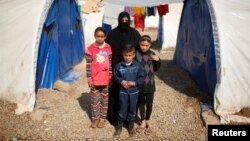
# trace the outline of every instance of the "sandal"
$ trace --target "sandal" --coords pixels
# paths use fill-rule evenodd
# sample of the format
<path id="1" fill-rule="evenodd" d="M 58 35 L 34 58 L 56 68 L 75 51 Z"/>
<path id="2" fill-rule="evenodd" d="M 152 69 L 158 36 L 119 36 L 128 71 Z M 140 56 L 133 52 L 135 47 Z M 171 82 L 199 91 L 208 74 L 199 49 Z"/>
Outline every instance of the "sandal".
<path id="1" fill-rule="evenodd" d="M 93 119 L 91 123 L 91 127 L 90 125 L 91 128 L 96 128 L 98 124 L 98 120 L 97 119 Z"/>
<path id="2" fill-rule="evenodd" d="M 140 126 L 136 128 L 136 132 L 140 133 L 145 130 L 145 127 L 142 127 Z"/>
<path id="3" fill-rule="evenodd" d="M 145 133 L 147 135 L 151 134 L 152 132 L 151 128 L 146 128 Z"/>
<path id="4" fill-rule="evenodd" d="M 99 128 L 103 128 L 105 125 L 105 120 L 104 119 L 100 119 L 100 120 L 97 126 Z"/>

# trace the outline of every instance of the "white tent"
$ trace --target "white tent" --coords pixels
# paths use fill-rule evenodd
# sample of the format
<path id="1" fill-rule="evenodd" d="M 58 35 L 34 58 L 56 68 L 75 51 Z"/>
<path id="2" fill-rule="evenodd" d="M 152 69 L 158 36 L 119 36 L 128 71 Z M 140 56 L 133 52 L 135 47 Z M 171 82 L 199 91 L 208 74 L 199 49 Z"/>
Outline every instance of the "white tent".
<path id="1" fill-rule="evenodd" d="M 17 114 L 21 114 L 25 111 L 32 111 L 35 103 L 35 84 L 36 62 L 37 54 L 36 54 L 39 44 L 40 37 L 42 26 L 49 8 L 51 4 L 52 0 L 48 1 L 44 0 L 35 1 L 25 0 L 12 1 L 6 0 L 0 0 L 0 31 L 1 33 L 0 38 L 1 46 L 0 59 L 1 65 L 0 72 L 1 74 L 0 97 L 1 98 L 9 100 L 18 104 Z"/>
<path id="2" fill-rule="evenodd" d="M 212 16 L 216 17 L 215 21 L 218 27 L 214 26 L 214 35 L 219 40 L 215 40 L 215 45 L 217 49 L 217 60 L 221 62 L 218 66 L 219 80 L 216 86 L 214 94 L 215 103 L 214 107 L 216 112 L 220 115 L 222 122 L 239 121 L 250 122 L 249 118 L 240 117 L 236 115 L 230 115 L 240 111 L 243 108 L 250 108 L 250 59 L 249 55 L 250 51 L 249 45 L 250 43 L 250 39 L 247 35 L 250 33 L 250 29 L 249 25 L 250 21 L 250 0 L 243 0 L 239 1 L 233 0 L 225 0 L 221 1 L 211 0 L 211 6 L 213 6 L 214 12 Z"/>
<path id="3" fill-rule="evenodd" d="M 246 122 L 250 122 L 249 118 L 232 115 L 242 109 L 250 107 L 250 57 L 246 54 L 250 53 L 248 33 L 250 32 L 250 4 L 249 0 L 243 0 L 239 1 L 235 0 L 197 0 L 195 1 L 185 1 L 188 2 L 193 2 L 193 5 L 184 5 L 186 11 L 182 11 L 180 25 L 185 22 L 184 14 L 188 11 L 195 10 L 197 4 L 203 3 L 209 10 L 209 18 L 212 25 L 212 40 L 210 42 L 213 47 L 213 54 L 215 62 L 215 71 L 216 81 L 214 89 L 211 90 L 214 97 L 214 108 L 216 112 L 221 118 L 221 122 L 239 121 Z M 0 3 L 0 14 L 1 12 L 0 26 L 1 36 L 0 34 L 1 47 L 0 60 L 2 65 L 0 69 L 1 75 L 0 98 L 2 98 L 18 103 L 18 107 L 23 107 L 21 111 L 15 111 L 18 113 L 25 111 L 31 111 L 34 105 L 35 99 L 34 85 L 36 69 L 36 54 L 41 31 L 41 26 L 45 19 L 47 12 L 52 0 L 47 0 L 34 1 L 24 0 L 14 1 L 2 0 Z M 182 2 L 182 0 L 149 0 L 145 1 L 139 0 L 106 0 L 107 3 L 115 5 L 126 6 L 153 6 L 166 3 L 171 3 Z M 88 24 L 94 14 L 89 14 L 85 19 L 85 29 L 88 28 L 94 30 L 95 26 L 100 26 L 97 22 L 91 26 Z M 188 33 L 197 33 L 202 29 L 194 24 L 201 19 L 197 19 L 192 15 L 187 15 L 191 18 L 186 20 L 194 20 L 193 26 L 198 27 L 193 31 Z M 88 32 L 84 38 L 93 37 L 92 32 Z M 179 28 L 178 35 L 171 35 L 180 38 L 181 29 Z M 210 75 L 203 75 L 204 79 L 214 77 Z M 196 72 L 191 69 L 190 72 L 194 75 L 201 72 Z M 186 47 L 186 45 L 179 44 L 179 46 Z M 116 18 L 119 13 L 114 13 Z M 197 83 L 204 83 L 198 80 Z M 97 15 L 102 13 L 95 13 Z M 211 72 L 204 72 L 208 74 Z M 170 34 L 176 34 L 174 32 Z M 198 40 L 196 42 L 202 42 Z"/>
<path id="4" fill-rule="evenodd" d="M 71 24 L 76 24 L 79 15 L 80 17 L 80 12 L 76 10 L 78 8 L 75 1 L 60 0 L 60 2 L 52 0 L 38 0 L 34 1 L 28 0 L 16 0 L 12 1 L 6 0 L 0 0 L 0 33 L 1 31 L 0 40 L 1 44 L 0 61 L 1 65 L 0 70 L 1 75 L 0 98 L 13 102 L 17 104 L 16 114 L 20 114 L 26 111 L 31 111 L 33 110 L 36 98 L 35 90 L 38 88 L 52 88 L 56 79 L 72 66 L 82 60 L 83 54 L 83 49 L 81 36 L 82 30 L 80 25 L 76 31 L 76 26 L 71 26 Z M 62 8 L 70 12 L 60 12 Z M 72 44 L 72 46 L 68 46 L 67 43 Z M 61 42 L 67 42 L 66 45 Z M 63 28 L 61 28 L 61 24 L 63 24 Z M 60 56 L 64 56 L 62 60 Z M 63 60 L 65 58 L 68 60 Z"/>

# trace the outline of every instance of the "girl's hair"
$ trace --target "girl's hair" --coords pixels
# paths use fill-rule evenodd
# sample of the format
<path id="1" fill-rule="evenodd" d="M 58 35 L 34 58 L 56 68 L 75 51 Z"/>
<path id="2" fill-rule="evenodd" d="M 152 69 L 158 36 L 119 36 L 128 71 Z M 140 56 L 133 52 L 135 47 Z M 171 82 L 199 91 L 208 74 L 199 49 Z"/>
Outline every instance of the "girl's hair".
<path id="1" fill-rule="evenodd" d="M 97 27 L 95 30 L 94 34 L 95 36 L 98 31 L 102 31 L 106 37 L 106 32 L 104 28 L 102 27 Z"/>
<path id="2" fill-rule="evenodd" d="M 141 37 L 139 41 L 139 43 L 143 41 L 147 41 L 147 42 L 151 43 L 151 37 L 148 35 L 145 35 L 141 36 Z"/>

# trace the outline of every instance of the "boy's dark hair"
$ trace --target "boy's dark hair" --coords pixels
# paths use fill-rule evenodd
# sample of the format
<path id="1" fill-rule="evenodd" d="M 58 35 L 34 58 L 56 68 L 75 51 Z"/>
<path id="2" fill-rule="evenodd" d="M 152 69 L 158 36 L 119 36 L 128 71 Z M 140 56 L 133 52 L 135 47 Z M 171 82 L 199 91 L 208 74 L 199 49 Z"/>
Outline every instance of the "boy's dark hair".
<path id="1" fill-rule="evenodd" d="M 146 41 L 150 43 L 152 42 L 151 39 L 152 38 L 148 35 L 145 35 L 141 36 L 141 37 L 139 41 L 139 43 L 143 41 Z"/>
<path id="2" fill-rule="evenodd" d="M 134 52 L 135 50 L 135 48 L 131 45 L 133 44 L 125 44 L 122 49 L 122 53 Z"/>
<path id="3" fill-rule="evenodd" d="M 102 31 L 106 37 L 106 33 L 107 34 L 104 28 L 102 27 L 97 27 L 95 30 L 94 34 L 95 36 L 98 31 Z"/>

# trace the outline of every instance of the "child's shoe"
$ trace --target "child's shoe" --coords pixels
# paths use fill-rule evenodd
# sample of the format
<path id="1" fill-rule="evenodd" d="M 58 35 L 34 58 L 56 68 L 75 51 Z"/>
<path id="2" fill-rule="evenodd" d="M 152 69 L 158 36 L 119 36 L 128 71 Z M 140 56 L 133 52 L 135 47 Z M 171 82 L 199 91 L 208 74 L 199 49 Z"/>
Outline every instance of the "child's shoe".
<path id="1" fill-rule="evenodd" d="M 135 135 L 136 133 L 134 127 L 134 122 L 129 122 L 128 129 L 128 130 L 130 137 L 136 136 Z"/>
<path id="2" fill-rule="evenodd" d="M 136 130 L 137 133 L 140 133 L 144 131 L 146 127 L 146 122 L 147 121 L 143 120 L 140 126 L 137 127 Z"/>
<path id="3" fill-rule="evenodd" d="M 97 127 L 99 128 L 103 128 L 105 125 L 105 119 L 100 119 L 98 124 Z"/>
<path id="4" fill-rule="evenodd" d="M 118 121 L 118 125 L 116 127 L 114 135 L 115 138 L 119 138 L 122 131 L 123 123 L 124 122 Z"/>
<path id="5" fill-rule="evenodd" d="M 98 124 L 99 119 L 98 121 L 98 119 L 93 119 L 91 123 L 91 127 L 90 125 L 91 128 L 96 128 Z"/>
<path id="6" fill-rule="evenodd" d="M 150 128 L 146 128 L 145 133 L 146 135 L 150 135 L 152 133 L 152 129 Z"/>

